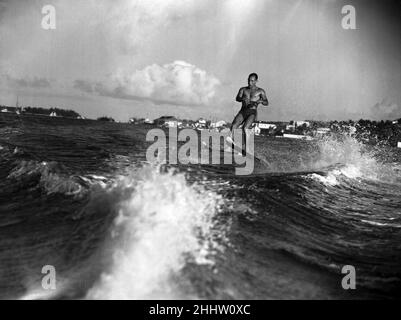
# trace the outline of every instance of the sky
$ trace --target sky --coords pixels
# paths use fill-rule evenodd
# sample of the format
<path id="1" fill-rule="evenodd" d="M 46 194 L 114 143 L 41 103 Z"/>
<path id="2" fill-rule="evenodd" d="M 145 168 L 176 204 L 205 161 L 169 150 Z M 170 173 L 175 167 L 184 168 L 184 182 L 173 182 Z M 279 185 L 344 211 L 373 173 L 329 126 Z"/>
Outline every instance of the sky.
<path id="1" fill-rule="evenodd" d="M 126 121 L 131 117 L 145 117 L 153 119 L 166 114 L 188 119 L 204 118 L 231 121 L 242 105 L 234 100 L 239 88 L 247 85 L 247 76 L 255 71 L 259 76 L 258 86 L 265 89 L 270 103 L 268 107 L 259 106 L 258 120 L 300 120 L 393 119 L 401 117 L 401 8 L 399 1 L 385 0 L 218 0 L 0 0 L 0 104 L 15 106 L 17 97 L 21 105 L 72 109 L 89 118 L 107 115 L 119 121 Z M 356 29 L 344 29 L 342 7 L 351 4 L 356 12 Z M 55 7 L 55 29 L 45 30 L 41 23 L 47 14 L 41 11 L 46 4 Z"/>

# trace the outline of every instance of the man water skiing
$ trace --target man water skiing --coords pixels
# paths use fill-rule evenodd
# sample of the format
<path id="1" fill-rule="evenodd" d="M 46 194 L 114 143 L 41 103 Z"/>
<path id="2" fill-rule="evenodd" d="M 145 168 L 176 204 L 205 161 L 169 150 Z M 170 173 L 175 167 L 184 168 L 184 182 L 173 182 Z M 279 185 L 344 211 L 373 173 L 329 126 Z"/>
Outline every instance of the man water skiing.
<path id="1" fill-rule="evenodd" d="M 255 73 L 251 73 L 248 78 L 248 87 L 242 87 L 237 94 L 236 101 L 242 103 L 242 108 L 236 116 L 233 121 L 230 129 L 231 133 L 231 137 L 227 137 L 227 141 L 232 142 L 234 138 L 233 135 L 233 130 L 238 129 L 242 123 L 242 134 L 243 140 L 241 140 L 245 143 L 245 147 L 242 148 L 244 154 L 247 150 L 247 140 L 251 132 L 250 126 L 256 121 L 257 115 L 257 108 L 259 104 L 263 104 L 265 106 L 269 105 L 266 95 L 265 90 L 256 86 L 258 79 L 258 75 Z M 234 145 L 231 147 L 234 148 Z"/>

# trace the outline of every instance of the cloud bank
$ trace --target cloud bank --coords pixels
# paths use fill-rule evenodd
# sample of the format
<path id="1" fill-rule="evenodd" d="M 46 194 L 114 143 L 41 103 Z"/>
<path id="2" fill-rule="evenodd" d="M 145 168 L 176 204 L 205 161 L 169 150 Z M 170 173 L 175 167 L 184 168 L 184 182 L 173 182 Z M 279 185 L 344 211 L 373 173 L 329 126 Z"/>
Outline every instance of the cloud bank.
<path id="1" fill-rule="evenodd" d="M 217 89 L 221 84 L 219 79 L 194 65 L 184 61 L 175 61 L 171 63 L 162 65 L 154 64 L 147 66 L 140 70 L 134 70 L 120 69 L 112 76 L 110 81 L 98 82 L 92 82 L 84 80 L 76 80 L 73 87 L 85 93 L 92 93 L 115 98 L 134 100 L 149 100 L 157 104 L 170 104 L 194 106 L 199 105 L 208 105 L 215 96 Z"/>
<path id="2" fill-rule="evenodd" d="M 384 99 L 380 102 L 376 103 L 371 109 L 371 117 L 377 120 L 383 120 L 400 118 L 401 116 L 401 109 L 399 105 L 393 102 L 392 103 L 388 98 Z"/>

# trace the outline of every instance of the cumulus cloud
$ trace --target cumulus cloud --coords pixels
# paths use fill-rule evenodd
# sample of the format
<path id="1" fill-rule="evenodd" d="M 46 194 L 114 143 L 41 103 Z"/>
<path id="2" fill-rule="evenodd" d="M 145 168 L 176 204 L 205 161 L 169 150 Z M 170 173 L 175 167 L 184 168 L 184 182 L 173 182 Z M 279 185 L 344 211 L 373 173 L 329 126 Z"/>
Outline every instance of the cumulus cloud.
<path id="1" fill-rule="evenodd" d="M 194 106 L 192 105 L 208 105 L 215 95 L 217 88 L 221 83 L 216 77 L 197 67 L 184 61 L 175 61 L 172 63 L 162 65 L 154 64 L 150 65 L 140 70 L 135 70 L 119 69 L 113 76 L 111 81 L 102 83 L 100 82 L 93 83 L 83 80 L 76 80 L 73 87 L 85 93 L 96 93 L 100 95 L 123 99 L 142 100 L 150 100 L 157 104 L 169 103 L 170 104 Z"/>
<path id="2" fill-rule="evenodd" d="M 401 109 L 399 105 L 393 102 L 386 98 L 387 99 L 384 99 L 380 102 L 376 103 L 371 109 L 371 114 L 374 119 L 380 120 L 384 120 L 393 119 L 401 117 Z"/>

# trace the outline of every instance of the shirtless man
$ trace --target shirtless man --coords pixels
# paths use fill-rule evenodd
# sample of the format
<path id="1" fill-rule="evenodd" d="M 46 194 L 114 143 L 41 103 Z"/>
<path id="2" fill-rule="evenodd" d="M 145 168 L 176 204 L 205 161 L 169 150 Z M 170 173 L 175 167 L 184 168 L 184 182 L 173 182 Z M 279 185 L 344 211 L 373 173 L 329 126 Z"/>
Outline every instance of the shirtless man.
<path id="1" fill-rule="evenodd" d="M 268 106 L 268 102 L 265 91 L 261 88 L 257 87 L 256 84 L 258 80 L 258 75 L 255 73 L 251 73 L 248 78 L 248 87 L 242 87 L 237 94 L 236 101 L 242 103 L 242 107 L 241 109 L 234 119 L 230 128 L 231 132 L 231 138 L 233 138 L 233 130 L 238 129 L 242 123 L 243 139 L 245 135 L 245 148 L 243 148 L 244 152 L 246 149 L 246 141 L 251 131 L 250 127 L 255 121 L 257 117 L 257 108 L 259 104 L 263 104 L 264 106 Z"/>

